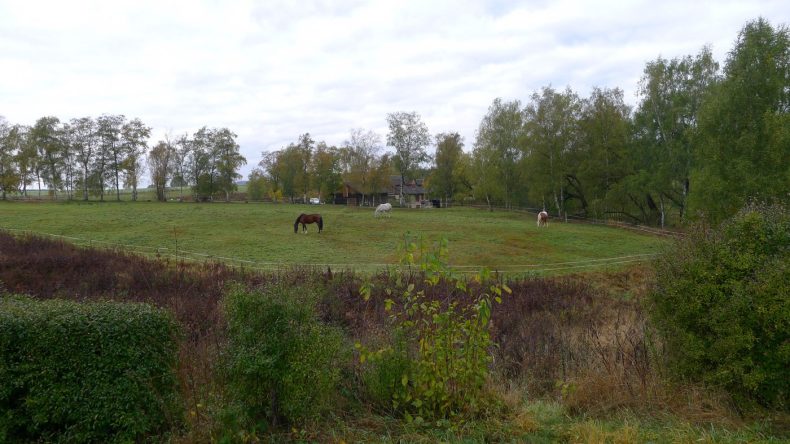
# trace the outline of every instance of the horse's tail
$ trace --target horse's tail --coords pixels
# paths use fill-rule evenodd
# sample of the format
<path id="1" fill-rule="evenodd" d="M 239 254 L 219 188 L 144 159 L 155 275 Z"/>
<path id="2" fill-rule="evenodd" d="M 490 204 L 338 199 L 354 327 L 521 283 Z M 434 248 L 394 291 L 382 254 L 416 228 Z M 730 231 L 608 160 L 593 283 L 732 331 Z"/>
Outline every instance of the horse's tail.
<path id="1" fill-rule="evenodd" d="M 323 220 L 321 216 L 319 216 L 318 220 L 319 234 L 322 231 L 323 227 Z"/>
<path id="2" fill-rule="evenodd" d="M 301 218 L 305 214 L 300 214 L 296 219 L 295 223 L 294 224 L 294 233 L 297 233 L 298 231 L 298 225 Z"/>

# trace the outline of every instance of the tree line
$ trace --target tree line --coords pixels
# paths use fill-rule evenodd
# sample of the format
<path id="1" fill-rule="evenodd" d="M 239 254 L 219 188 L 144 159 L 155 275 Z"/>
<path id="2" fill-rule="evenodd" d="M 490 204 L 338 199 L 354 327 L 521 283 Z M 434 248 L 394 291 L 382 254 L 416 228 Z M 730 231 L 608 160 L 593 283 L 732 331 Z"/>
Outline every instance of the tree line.
<path id="1" fill-rule="evenodd" d="M 44 187 L 52 194 L 65 193 L 67 198 L 87 200 L 93 195 L 104 201 L 107 192 L 114 192 L 116 200 L 120 200 L 121 189 L 132 189 L 132 200 L 137 200 L 138 187 L 147 168 L 159 200 L 165 200 L 165 190 L 168 183 L 175 187 L 189 186 L 196 199 L 224 192 L 226 199 L 235 188 L 235 180 L 241 177 L 237 171 L 247 161 L 240 154 L 235 134 L 226 128 L 201 128 L 192 135 L 185 134 L 171 141 L 169 137 L 150 148 L 148 142 L 152 129 L 137 118 L 129 120 L 123 115 L 103 115 L 96 118 L 84 117 L 62 122 L 55 116 L 42 117 L 32 126 L 11 124 L 0 116 L 0 191 L 4 200 L 10 191 L 28 195 L 28 186 L 38 183 L 38 193 Z"/>
<path id="2" fill-rule="evenodd" d="M 449 203 L 465 200 L 484 202 L 491 207 L 541 207 L 562 218 L 571 215 L 620 219 L 656 225 L 673 224 L 703 214 L 717 221 L 732 214 L 748 200 L 787 201 L 790 195 L 790 33 L 785 25 L 774 27 L 762 18 L 743 26 L 722 70 L 707 46 L 695 54 L 668 60 L 661 57 L 647 63 L 637 89 L 639 102 L 633 109 L 625 103 L 621 88 L 594 88 L 588 97 L 581 97 L 569 87 L 561 91 L 548 85 L 533 93 L 527 101 L 495 99 L 480 122 L 471 151 L 464 151 L 464 140 L 456 131 L 432 135 L 417 112 L 397 112 L 386 115 L 389 130 L 385 139 L 369 129 L 353 129 L 341 146 L 332 146 L 306 133 L 282 149 L 264 153 L 248 179 L 248 198 L 298 201 L 317 194 L 325 201 L 347 181 L 364 196 L 360 204 L 375 204 L 376 194 L 389 189 L 391 175 L 399 176 L 403 182 L 422 177 L 431 196 Z M 202 128 L 193 134 L 160 141 L 148 150 L 149 128 L 138 119 L 107 115 L 94 119 L 87 117 L 62 123 L 55 117 L 42 117 L 31 127 L 12 125 L 0 118 L 0 192 L 25 191 L 34 180 L 71 197 L 87 199 L 91 193 L 103 198 L 106 190 L 114 190 L 119 200 L 121 187 L 132 188 L 134 199 L 138 182 L 147 165 L 158 199 L 164 200 L 167 187 L 187 187 L 197 200 L 219 194 L 228 200 L 239 176 L 238 169 L 246 163 L 230 129 Z"/>
<path id="3" fill-rule="evenodd" d="M 707 46 L 695 54 L 668 60 L 660 57 L 646 64 L 637 91 L 639 102 L 634 109 L 625 103 L 622 89 L 594 88 L 588 97 L 581 97 L 569 87 L 560 91 L 548 85 L 533 93 L 527 101 L 495 99 L 479 125 L 471 152 L 464 151 L 464 142 L 456 131 L 431 136 L 417 113 L 398 112 L 387 115 L 389 129 L 385 144 L 393 149 L 384 153 L 381 138 L 372 132 L 356 128 L 340 149 L 313 142 L 307 133 L 283 150 L 267 153 L 251 177 L 259 189 L 293 198 L 312 190 L 324 195 L 342 180 L 350 181 L 363 195 L 386 189 L 388 174 L 399 175 L 403 181 L 424 176 L 430 194 L 449 203 L 464 198 L 493 206 L 543 208 L 560 217 L 571 215 L 600 218 L 612 218 L 655 225 L 676 224 L 703 214 L 715 222 L 733 214 L 749 200 L 787 201 L 790 197 L 790 35 L 786 26 L 773 27 L 762 18 L 744 25 L 722 71 Z M 431 157 L 426 150 L 436 148 Z"/>

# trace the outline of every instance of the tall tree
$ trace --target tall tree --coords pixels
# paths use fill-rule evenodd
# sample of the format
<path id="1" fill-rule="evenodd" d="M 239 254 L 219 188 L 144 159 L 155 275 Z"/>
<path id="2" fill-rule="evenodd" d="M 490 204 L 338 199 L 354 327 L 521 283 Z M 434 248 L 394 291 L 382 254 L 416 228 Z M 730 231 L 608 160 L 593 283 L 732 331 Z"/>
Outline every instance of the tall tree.
<path id="1" fill-rule="evenodd" d="M 369 182 L 372 193 L 372 205 L 374 206 L 378 204 L 375 199 L 376 193 L 381 190 L 386 190 L 390 185 L 390 178 L 392 173 L 393 165 L 392 157 L 389 154 L 385 153 L 379 156 L 375 156 L 371 162 L 371 166 Z"/>
<path id="2" fill-rule="evenodd" d="M 98 142 L 97 123 L 90 117 L 83 117 L 70 120 L 70 140 L 75 157 L 76 162 L 79 166 L 80 170 L 78 180 L 82 188 L 82 200 L 88 201 L 90 171 L 95 160 L 95 156 L 97 149 Z"/>
<path id="3" fill-rule="evenodd" d="M 216 158 L 217 165 L 216 169 L 218 177 L 217 176 L 218 191 L 224 192 L 226 202 L 230 200 L 230 193 L 237 189 L 235 180 L 242 177 L 238 172 L 238 169 L 247 162 L 245 157 L 240 154 L 240 148 L 234 139 L 238 136 L 226 128 L 221 128 L 213 132 L 212 137 L 212 151 L 216 154 L 212 157 Z"/>
<path id="4" fill-rule="evenodd" d="M 589 98 L 582 101 L 579 126 L 579 139 L 575 149 L 571 151 L 568 171 L 565 176 L 566 180 L 568 198 L 577 201 L 582 212 L 587 216 L 591 204 L 594 215 L 598 217 L 610 207 L 607 199 L 615 187 L 621 180 L 632 172 L 630 165 L 630 107 L 625 104 L 622 90 L 594 88 Z"/>
<path id="5" fill-rule="evenodd" d="M 293 203 L 297 194 L 301 189 L 301 181 L 303 180 L 305 167 L 303 154 L 300 148 L 294 144 L 290 144 L 288 147 L 278 152 L 276 166 L 281 188 L 283 195 L 289 198 Z"/>
<path id="6" fill-rule="evenodd" d="M 6 194 L 17 190 L 20 181 L 20 177 L 15 160 L 20 145 L 19 132 L 19 127 L 11 125 L 0 115 L 0 192 L 2 200 L 6 200 Z"/>
<path id="7" fill-rule="evenodd" d="M 123 159 L 121 163 L 121 171 L 124 178 L 124 184 L 132 188 L 132 200 L 137 201 L 137 188 L 139 181 L 144 169 L 143 159 L 147 150 L 147 142 L 150 136 L 151 128 L 147 126 L 139 119 L 135 118 L 128 122 L 124 123 L 121 129 L 121 142 Z"/>
<path id="8" fill-rule="evenodd" d="M 497 97 L 489 108 L 487 113 L 483 118 L 477 133 L 475 145 L 479 149 L 477 154 L 491 156 L 485 163 L 490 170 L 489 173 L 497 175 L 501 189 L 497 194 L 501 195 L 505 207 L 510 208 L 519 188 L 521 177 L 519 166 L 525 150 L 524 144 L 525 136 L 524 118 L 519 100 L 504 102 Z M 496 185 L 493 181 L 490 185 Z"/>
<path id="9" fill-rule="evenodd" d="M 767 200 L 788 200 L 787 191 L 790 187 L 790 137 L 787 129 L 790 125 L 790 31 L 784 26 L 774 28 L 762 18 L 745 25 L 726 61 L 723 80 L 713 87 L 709 98 L 700 110 L 699 121 L 699 149 L 696 154 L 696 168 L 692 175 L 696 182 L 689 198 L 690 207 L 707 214 L 714 220 L 721 220 L 733 214 L 751 198 Z"/>
<path id="10" fill-rule="evenodd" d="M 371 177 L 374 173 L 375 164 L 376 158 L 381 150 L 381 136 L 372 131 L 359 128 L 357 129 L 352 129 L 349 139 L 345 142 L 345 146 L 340 155 L 341 161 L 344 165 L 343 169 L 346 180 L 354 183 L 363 195 L 361 205 L 365 205 L 366 195 L 379 191 L 373 188 L 371 182 Z"/>
<path id="11" fill-rule="evenodd" d="M 319 142 L 313 154 L 310 168 L 310 172 L 313 183 L 313 188 L 319 193 L 319 197 L 322 202 L 332 193 L 340 187 L 341 183 L 341 179 L 338 150 L 336 148 L 327 146 L 324 142 Z"/>
<path id="12" fill-rule="evenodd" d="M 186 165 L 187 180 L 191 185 L 193 192 L 194 199 L 197 201 L 210 199 L 216 190 L 214 181 L 216 177 L 215 171 L 216 165 L 212 158 L 213 154 L 211 150 L 211 130 L 204 126 L 193 134 L 187 145 L 189 149 Z"/>
<path id="13" fill-rule="evenodd" d="M 179 186 L 179 200 L 183 200 L 183 187 L 189 185 L 188 178 L 188 161 L 191 150 L 191 141 L 188 134 L 183 134 L 176 139 L 175 144 L 175 149 L 173 153 L 173 174 L 170 185 L 174 187 Z"/>
<path id="14" fill-rule="evenodd" d="M 531 97 L 531 101 L 525 109 L 526 124 L 529 152 L 527 163 L 531 185 L 530 190 L 534 200 L 541 201 L 547 209 L 552 207 L 561 216 L 566 215 L 565 204 L 570 197 L 567 191 L 566 176 L 569 171 L 569 155 L 578 142 L 579 133 L 578 129 L 581 107 L 580 99 L 569 87 L 562 94 L 549 87 L 544 87 L 540 93 L 534 93 Z"/>
<path id="15" fill-rule="evenodd" d="M 400 199 L 401 206 L 403 203 L 403 185 L 407 178 L 411 179 L 418 167 L 429 159 L 426 150 L 431 141 L 427 126 L 422 122 L 418 112 L 397 112 L 386 115 L 389 128 L 387 138 L 387 144 L 395 149 L 393 157 L 393 164 L 401 176 Z"/>
<path id="16" fill-rule="evenodd" d="M 472 154 L 471 170 L 475 179 L 472 189 L 475 198 L 485 200 L 489 208 L 489 211 L 493 211 L 493 206 L 496 201 L 500 200 L 504 200 L 504 188 L 499 180 L 500 175 L 499 171 L 500 165 L 496 152 L 492 146 L 485 144 L 476 144 Z"/>
<path id="17" fill-rule="evenodd" d="M 281 151 L 262 152 L 262 159 L 258 164 L 261 169 L 261 171 L 267 178 L 271 186 L 273 192 L 279 191 L 281 186 L 282 180 L 281 175 L 282 169 L 280 163 Z"/>
<path id="18" fill-rule="evenodd" d="M 67 197 L 70 201 L 74 196 L 74 192 L 75 182 L 77 181 L 78 165 L 75 149 L 72 138 L 73 132 L 69 123 L 63 122 L 60 129 L 62 168 L 63 187 L 67 193 Z"/>
<path id="19" fill-rule="evenodd" d="M 15 125 L 14 128 L 16 130 L 15 141 L 18 145 L 16 151 L 15 162 L 18 168 L 20 179 L 21 190 L 23 195 L 27 197 L 27 185 L 31 185 L 38 169 L 38 154 L 35 145 L 32 141 L 30 135 L 32 130 L 29 126 Z"/>
<path id="20" fill-rule="evenodd" d="M 159 141 L 150 151 L 147 158 L 151 180 L 155 188 L 158 201 L 163 202 L 167 200 L 166 193 L 167 184 L 173 172 L 173 155 L 176 149 L 169 143 L 169 139 L 164 141 Z"/>
<path id="21" fill-rule="evenodd" d="M 115 187 L 117 192 L 117 199 L 120 200 L 120 180 L 121 162 L 123 158 L 123 151 L 121 143 L 121 130 L 126 117 L 122 115 L 102 115 L 96 119 L 99 142 L 94 164 L 94 169 L 92 175 L 92 185 L 100 195 L 100 200 L 104 201 L 104 193 L 106 184 L 108 179 L 114 178 Z"/>
<path id="22" fill-rule="evenodd" d="M 269 182 L 264 171 L 259 168 L 254 168 L 248 176 L 247 189 L 248 199 L 255 201 L 260 201 L 266 196 L 269 189 Z"/>
<path id="23" fill-rule="evenodd" d="M 298 142 L 293 146 L 300 157 L 300 170 L 296 179 L 296 185 L 302 194 L 302 201 L 307 203 L 307 195 L 309 191 L 311 183 L 310 171 L 309 171 L 313 154 L 315 150 L 315 142 L 308 132 L 299 136 Z"/>
<path id="24" fill-rule="evenodd" d="M 39 168 L 38 173 L 40 178 L 49 189 L 52 194 L 63 188 L 64 145 L 60 125 L 60 121 L 57 117 L 49 116 L 38 119 L 31 131 L 31 141 L 37 150 L 39 158 Z"/>
<path id="25" fill-rule="evenodd" d="M 694 137 L 698 125 L 697 114 L 711 86 L 718 81 L 718 65 L 713 58 L 710 49 L 705 47 L 695 57 L 689 56 L 668 60 L 661 58 L 647 64 L 638 88 L 638 94 L 642 98 L 634 117 L 636 145 L 636 168 L 646 171 L 645 200 L 631 194 L 631 199 L 638 206 L 657 207 L 663 225 L 669 204 L 677 209 L 680 220 L 684 218 L 691 183 L 690 176 L 692 170 Z"/>
<path id="26" fill-rule="evenodd" d="M 459 188 L 463 186 L 463 182 L 459 174 L 463 153 L 463 142 L 461 136 L 457 133 L 441 133 L 436 136 L 436 152 L 434 157 L 435 167 L 430 182 L 430 186 L 432 191 L 444 199 L 445 205 L 449 205 Z"/>

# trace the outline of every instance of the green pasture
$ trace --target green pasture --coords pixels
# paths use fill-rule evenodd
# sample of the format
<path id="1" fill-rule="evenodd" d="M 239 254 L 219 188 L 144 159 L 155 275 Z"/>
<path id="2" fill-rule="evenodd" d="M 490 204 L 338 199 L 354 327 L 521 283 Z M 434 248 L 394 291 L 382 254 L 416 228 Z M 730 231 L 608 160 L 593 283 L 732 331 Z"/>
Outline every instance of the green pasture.
<path id="1" fill-rule="evenodd" d="M 449 238 L 450 263 L 466 270 L 484 266 L 512 273 L 597 270 L 603 267 L 621 267 L 629 261 L 644 260 L 661 249 L 667 240 L 614 227 L 552 221 L 548 228 L 537 228 L 534 214 L 514 212 L 493 212 L 470 208 L 430 209 L 393 209 L 391 217 L 374 218 L 372 209 L 327 205 L 318 206 L 264 203 L 90 202 L 0 202 L 0 229 L 27 230 L 37 233 L 64 236 L 71 242 L 96 246 L 118 246 L 143 253 L 169 255 L 198 259 L 208 256 L 261 268 L 295 264 L 332 265 L 333 269 L 346 267 L 369 271 L 398 261 L 397 247 L 406 232 L 433 241 L 443 236 Z M 299 213 L 322 213 L 325 231 L 319 235 L 316 225 L 308 225 L 308 234 L 294 234 L 293 225 Z"/>

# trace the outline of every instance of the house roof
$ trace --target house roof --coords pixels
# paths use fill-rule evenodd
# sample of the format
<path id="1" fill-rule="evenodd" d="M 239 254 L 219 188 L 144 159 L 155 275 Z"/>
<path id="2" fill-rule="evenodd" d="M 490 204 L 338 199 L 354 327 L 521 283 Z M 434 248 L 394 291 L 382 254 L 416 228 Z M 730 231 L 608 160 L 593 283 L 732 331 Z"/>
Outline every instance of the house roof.
<path id="1" fill-rule="evenodd" d="M 420 178 L 418 179 L 407 179 L 403 184 L 403 195 L 422 195 L 426 193 L 424 186 L 424 179 Z M 394 175 L 390 177 L 391 188 L 390 186 L 391 195 L 400 195 L 401 180 L 401 176 Z"/>
<path id="2" fill-rule="evenodd" d="M 361 190 L 360 192 L 361 185 L 352 181 L 344 181 L 337 192 L 340 193 L 344 193 L 346 186 L 351 194 L 362 194 Z M 385 191 L 379 191 L 373 194 L 381 193 Z M 368 194 L 370 193 L 365 193 Z"/>

